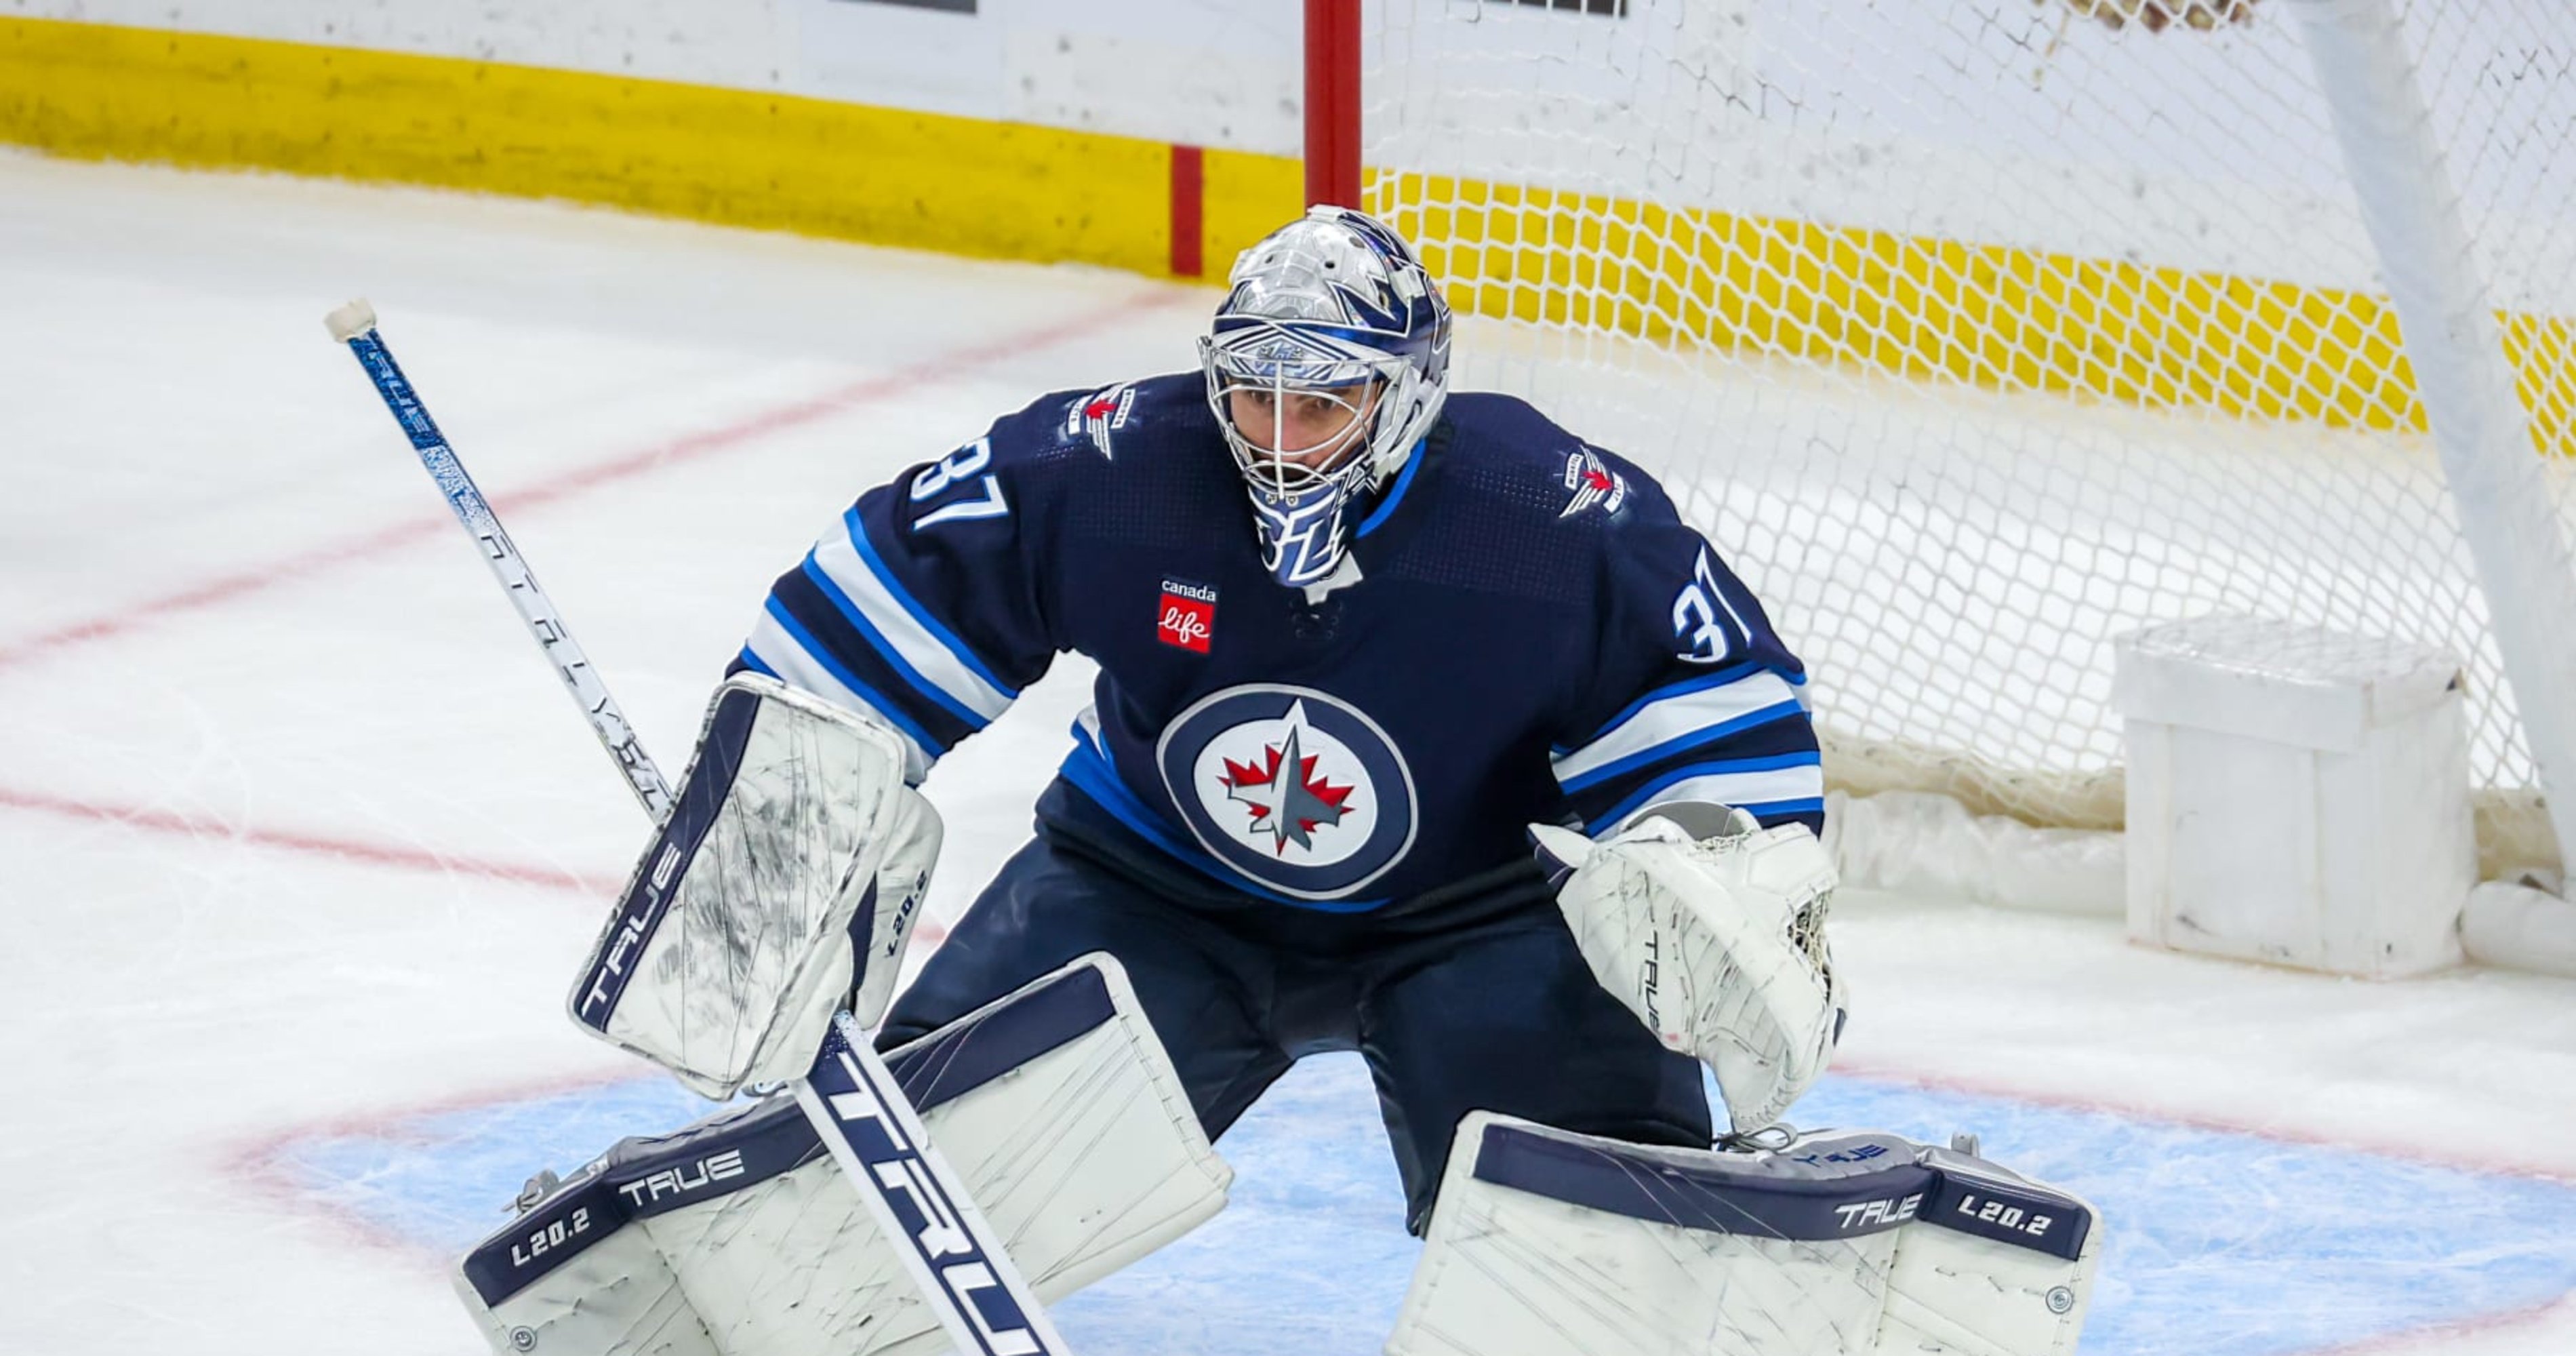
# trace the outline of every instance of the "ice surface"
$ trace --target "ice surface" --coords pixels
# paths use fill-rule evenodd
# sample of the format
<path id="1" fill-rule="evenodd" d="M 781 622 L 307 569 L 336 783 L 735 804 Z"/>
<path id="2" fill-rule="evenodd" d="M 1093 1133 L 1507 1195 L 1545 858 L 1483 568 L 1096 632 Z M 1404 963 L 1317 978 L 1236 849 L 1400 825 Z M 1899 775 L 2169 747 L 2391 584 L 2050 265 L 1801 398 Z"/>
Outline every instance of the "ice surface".
<path id="1" fill-rule="evenodd" d="M 2546 1303 L 2576 1287 L 2576 1235 L 2561 1225 L 2576 1209 L 2576 1184 L 2461 1169 L 2332 1146 L 2285 1143 L 2251 1134 L 1850 1077 L 1830 1077 L 1799 1106 L 1810 1127 L 1892 1129 L 1935 1144 L 1969 1128 L 1990 1157 L 2085 1196 L 2108 1223 L 2105 1267 L 2083 1348 L 2094 1356 L 2148 1356 L 2165 1350 L 2262 1354 L 2304 1351 Z M 1375 1118 L 1367 1072 L 1355 1055 L 1304 1062 L 1218 1145 L 1239 1173 L 1228 1211 L 1188 1239 L 1058 1306 L 1068 1339 L 1084 1352 L 1370 1352 L 1392 1326 L 1418 1249 L 1401 1228 L 1401 1194 Z M 321 1205 L 448 1256 L 461 1256 L 508 1220 L 505 1204 L 538 1166 L 568 1172 L 624 1135 L 679 1128 L 709 1109 L 665 1078 L 649 1078 L 288 1141 L 262 1167 Z"/>
<path id="2" fill-rule="evenodd" d="M 15 1092 L 0 1123 L 0 1353 L 474 1353 L 442 1271 L 525 1175 L 690 1116 L 690 1105 L 563 1020 L 560 999 L 643 835 L 637 812 L 321 316 L 359 294 L 651 747 L 673 767 L 767 584 L 858 489 L 961 441 L 1035 393 L 1183 366 L 1209 293 L 1086 270 L 967 263 L 492 199 L 0 158 L 0 855 L 12 941 L 0 950 L 0 1066 Z M 2474 970 L 2379 986 L 2130 949 L 2112 924 L 1853 894 L 1838 905 L 1836 943 L 1857 1003 L 1843 1069 L 1798 1116 L 1941 1136 L 1971 1127 L 2000 1158 L 2094 1195 L 2114 1239 L 2088 1350 L 2128 1352 L 2450 1352 L 2503 1356 L 2575 1351 L 2576 983 Z M 1371 1352 L 1411 1265 L 1365 1080 L 1340 1059 L 1301 1068 L 1221 1147 L 1244 1169 L 1235 1207 L 1182 1246 L 1064 1307 L 1082 1352 Z M 1085 674 L 1070 662 L 932 778 L 951 842 L 932 909 L 951 914 L 1026 831 L 1028 801 L 1060 757 Z"/>

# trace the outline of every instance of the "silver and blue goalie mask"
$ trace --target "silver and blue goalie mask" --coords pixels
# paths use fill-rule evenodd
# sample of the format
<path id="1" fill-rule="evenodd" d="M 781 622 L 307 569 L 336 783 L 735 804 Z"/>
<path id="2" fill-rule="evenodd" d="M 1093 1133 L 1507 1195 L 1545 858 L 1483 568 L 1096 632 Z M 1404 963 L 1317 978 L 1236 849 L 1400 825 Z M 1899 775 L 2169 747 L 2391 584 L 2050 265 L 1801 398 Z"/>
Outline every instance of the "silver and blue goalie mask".
<path id="1" fill-rule="evenodd" d="M 1403 238 L 1378 221 L 1347 208 L 1317 207 L 1242 253 L 1229 276 L 1230 290 L 1200 348 L 1210 403 L 1248 489 L 1265 566 L 1280 584 L 1297 587 L 1321 583 L 1336 571 L 1349 545 L 1348 512 L 1355 500 L 1392 480 L 1434 424 L 1445 398 L 1452 316 L 1432 280 Z"/>

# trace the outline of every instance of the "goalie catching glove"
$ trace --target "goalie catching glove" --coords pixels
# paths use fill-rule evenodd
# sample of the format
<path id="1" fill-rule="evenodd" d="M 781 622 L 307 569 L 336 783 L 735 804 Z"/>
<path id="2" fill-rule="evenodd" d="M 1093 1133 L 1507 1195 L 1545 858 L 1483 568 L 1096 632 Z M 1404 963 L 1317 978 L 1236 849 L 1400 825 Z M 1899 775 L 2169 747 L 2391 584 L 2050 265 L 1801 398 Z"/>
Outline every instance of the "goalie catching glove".
<path id="1" fill-rule="evenodd" d="M 749 1084 L 787 1081 L 805 1074 L 836 1012 L 847 1005 L 861 1026 L 873 1027 L 885 1009 L 939 849 L 942 831 L 935 809 L 906 783 L 903 742 L 890 731 L 765 676 L 745 672 L 720 685 L 670 814 L 648 848 L 567 1003 L 576 1022 L 604 1039 L 665 1067 L 693 1090 L 720 1101 Z"/>
<path id="2" fill-rule="evenodd" d="M 1846 1004 L 1823 931 L 1836 874 L 1814 834 L 1799 824 L 1765 829 L 1746 811 L 1678 801 L 1649 808 L 1610 838 L 1597 842 L 1569 829 L 1531 825 L 1544 862 L 1563 869 L 1557 901 L 1585 959 L 1600 983 L 1633 1011 L 1667 1048 L 1699 1059 L 1714 1070 L 1735 1134 L 1748 1134 L 1772 1125 L 1824 1070 L 1840 1032 Z"/>

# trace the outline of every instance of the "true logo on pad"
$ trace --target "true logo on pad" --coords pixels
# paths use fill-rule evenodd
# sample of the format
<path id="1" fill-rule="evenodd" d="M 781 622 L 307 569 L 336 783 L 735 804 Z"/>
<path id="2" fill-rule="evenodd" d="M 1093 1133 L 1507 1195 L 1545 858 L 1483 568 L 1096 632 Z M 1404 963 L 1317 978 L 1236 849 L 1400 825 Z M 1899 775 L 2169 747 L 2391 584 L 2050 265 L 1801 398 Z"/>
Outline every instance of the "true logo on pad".
<path id="1" fill-rule="evenodd" d="M 1217 592 L 1214 588 L 1168 579 L 1162 581 L 1158 612 L 1157 636 L 1163 643 L 1202 654 L 1209 653 Z"/>

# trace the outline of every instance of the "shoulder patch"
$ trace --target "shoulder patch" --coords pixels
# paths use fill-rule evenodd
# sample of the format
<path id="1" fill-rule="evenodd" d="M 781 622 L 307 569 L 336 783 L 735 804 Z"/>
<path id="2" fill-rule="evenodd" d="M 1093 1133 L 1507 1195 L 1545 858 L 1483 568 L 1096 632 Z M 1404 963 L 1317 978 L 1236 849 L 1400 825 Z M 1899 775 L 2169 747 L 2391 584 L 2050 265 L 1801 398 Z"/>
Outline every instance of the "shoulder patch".
<path id="1" fill-rule="evenodd" d="M 1066 444 L 1086 437 L 1103 457 L 1114 461 L 1113 434 L 1125 427 L 1136 398 L 1135 383 L 1122 382 L 1077 398 L 1067 406 L 1062 432 Z"/>
<path id="2" fill-rule="evenodd" d="M 1628 497 L 1628 486 L 1624 476 L 1608 468 L 1598 455 L 1589 448 L 1579 448 L 1568 454 L 1562 473 L 1563 485 L 1573 493 L 1558 517 L 1567 518 L 1597 506 L 1605 515 L 1616 515 Z"/>

